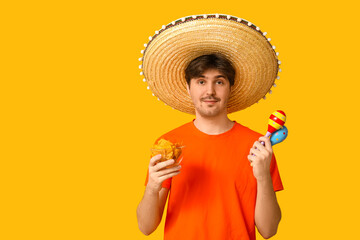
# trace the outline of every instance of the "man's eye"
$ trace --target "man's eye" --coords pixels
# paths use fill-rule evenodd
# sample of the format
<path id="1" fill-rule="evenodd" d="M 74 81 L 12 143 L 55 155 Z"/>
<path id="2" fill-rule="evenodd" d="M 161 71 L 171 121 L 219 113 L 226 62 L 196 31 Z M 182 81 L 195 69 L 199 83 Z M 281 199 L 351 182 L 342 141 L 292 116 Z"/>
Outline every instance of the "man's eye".
<path id="1" fill-rule="evenodd" d="M 202 85 L 203 83 L 204 85 L 204 81 L 199 81 L 198 83 Z"/>
<path id="2" fill-rule="evenodd" d="M 217 84 L 221 84 L 220 85 L 224 84 L 223 81 L 218 81 Z"/>

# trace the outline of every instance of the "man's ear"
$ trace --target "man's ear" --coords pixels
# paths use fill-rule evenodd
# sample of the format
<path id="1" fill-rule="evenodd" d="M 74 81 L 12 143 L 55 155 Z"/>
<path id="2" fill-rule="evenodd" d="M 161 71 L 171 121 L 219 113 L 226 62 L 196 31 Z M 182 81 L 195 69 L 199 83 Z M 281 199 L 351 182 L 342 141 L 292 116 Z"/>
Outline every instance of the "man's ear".
<path id="1" fill-rule="evenodd" d="M 187 91 L 190 96 L 190 88 L 189 84 L 186 84 Z"/>

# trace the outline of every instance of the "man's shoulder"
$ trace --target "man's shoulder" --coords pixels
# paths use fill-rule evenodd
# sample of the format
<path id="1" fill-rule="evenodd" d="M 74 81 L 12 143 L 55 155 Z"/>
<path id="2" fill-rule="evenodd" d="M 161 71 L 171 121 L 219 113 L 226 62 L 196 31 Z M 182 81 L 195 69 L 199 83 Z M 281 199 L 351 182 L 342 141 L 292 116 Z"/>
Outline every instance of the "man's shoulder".
<path id="1" fill-rule="evenodd" d="M 175 128 L 171 130 L 164 134 L 165 135 L 169 135 L 180 134 L 185 132 L 189 132 L 187 131 L 191 130 L 191 126 L 192 122 L 188 122 Z"/>
<path id="2" fill-rule="evenodd" d="M 185 135 L 189 134 L 189 133 L 191 130 L 191 126 L 192 122 L 188 122 L 171 130 L 161 135 L 158 139 L 158 140 L 162 138 L 172 141 L 173 141 L 179 137 Z"/>
<path id="3" fill-rule="evenodd" d="M 248 127 L 236 122 L 235 124 L 237 125 L 237 131 L 242 133 L 240 134 L 246 137 L 246 138 L 257 139 L 261 136 L 263 135 L 258 132 Z"/>

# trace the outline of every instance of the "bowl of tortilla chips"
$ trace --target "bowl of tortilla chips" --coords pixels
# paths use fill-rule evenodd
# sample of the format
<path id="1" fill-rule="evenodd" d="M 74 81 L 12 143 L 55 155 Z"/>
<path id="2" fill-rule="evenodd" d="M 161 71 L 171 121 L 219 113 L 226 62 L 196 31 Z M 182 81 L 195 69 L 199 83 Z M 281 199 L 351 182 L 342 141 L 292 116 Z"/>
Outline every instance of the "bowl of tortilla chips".
<path id="1" fill-rule="evenodd" d="M 169 141 L 164 139 L 160 139 L 151 149 L 151 157 L 153 157 L 159 154 L 161 154 L 161 158 L 158 162 L 166 161 L 167 160 L 174 159 L 175 163 L 169 167 L 179 164 L 181 160 L 179 158 L 182 152 L 182 148 L 185 147 L 178 143 L 173 143 Z"/>

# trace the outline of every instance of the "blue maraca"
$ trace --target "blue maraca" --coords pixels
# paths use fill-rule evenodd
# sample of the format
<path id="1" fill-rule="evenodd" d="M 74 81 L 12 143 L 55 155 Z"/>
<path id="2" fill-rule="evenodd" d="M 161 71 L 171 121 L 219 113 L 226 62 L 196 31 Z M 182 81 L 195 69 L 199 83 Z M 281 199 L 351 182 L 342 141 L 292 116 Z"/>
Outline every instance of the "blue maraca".
<path id="1" fill-rule="evenodd" d="M 276 131 L 271 135 L 270 139 L 272 146 L 285 140 L 288 134 L 288 130 L 284 125 L 283 127 Z"/>

